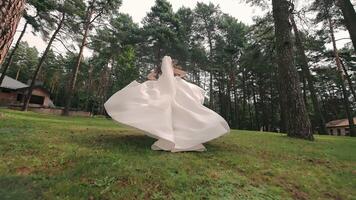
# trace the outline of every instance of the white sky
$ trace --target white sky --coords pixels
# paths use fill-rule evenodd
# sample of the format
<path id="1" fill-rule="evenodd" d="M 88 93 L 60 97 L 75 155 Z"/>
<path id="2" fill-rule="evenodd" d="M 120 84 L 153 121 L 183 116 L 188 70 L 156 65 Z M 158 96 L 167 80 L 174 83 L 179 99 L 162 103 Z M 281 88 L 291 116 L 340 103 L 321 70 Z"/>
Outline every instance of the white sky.
<path id="1" fill-rule="evenodd" d="M 252 24 L 252 17 L 259 14 L 260 9 L 251 7 L 249 5 L 239 2 L 242 0 L 169 0 L 173 7 L 174 11 L 178 10 L 179 8 L 183 6 L 191 8 L 194 8 L 197 2 L 203 2 L 207 3 L 211 2 L 215 4 L 215 5 L 219 5 L 222 11 L 231 15 L 235 17 L 239 20 L 247 24 Z M 120 7 L 121 12 L 131 15 L 135 23 L 140 23 L 149 11 L 154 4 L 156 0 L 123 0 L 121 8 Z M 30 46 L 35 46 L 41 53 L 46 47 L 46 43 L 42 40 L 40 36 L 36 36 L 31 33 L 32 28 L 28 28 L 24 36 L 23 40 L 28 42 Z M 55 42 L 53 46 L 53 50 L 57 52 L 64 52 L 65 50 L 61 43 Z M 19 36 L 24 24 L 24 20 L 22 19 L 18 27 L 18 31 L 14 39 L 14 43 Z M 85 52 L 85 56 L 89 56 L 92 54 L 88 50 Z"/>
<path id="2" fill-rule="evenodd" d="M 253 20 L 252 21 L 253 16 L 261 15 L 263 11 L 259 8 L 253 7 L 243 2 L 243 0 L 169 0 L 173 7 L 174 11 L 178 10 L 181 6 L 192 8 L 194 8 L 197 2 L 212 3 L 220 6 L 222 12 L 229 14 L 246 24 L 252 24 Z M 150 9 L 154 4 L 156 0 L 124 0 L 121 9 L 120 7 L 121 12 L 131 15 L 135 23 L 140 23 Z M 40 36 L 34 36 L 31 32 L 31 28 L 28 28 L 23 40 L 28 42 L 30 46 L 35 46 L 41 53 L 46 47 L 46 43 L 42 40 Z M 61 43 L 55 42 L 53 46 L 53 50 L 57 52 L 64 52 L 65 49 Z M 14 39 L 14 43 L 16 42 L 24 23 L 23 18 L 18 27 L 18 31 Z M 91 52 L 87 49 L 84 53 L 84 56 L 90 56 Z M 344 37 L 344 34 L 339 37 Z"/>
<path id="3" fill-rule="evenodd" d="M 259 13 L 260 9 L 252 7 L 244 3 L 241 3 L 241 0 L 169 0 L 173 7 L 174 11 L 177 11 L 181 6 L 192 8 L 196 6 L 197 2 L 201 2 L 208 3 L 210 2 L 216 5 L 219 5 L 222 11 L 231 15 L 235 17 L 241 21 L 248 24 L 252 24 L 252 16 Z M 121 8 L 122 12 L 130 14 L 135 22 L 141 22 L 142 19 L 154 4 L 155 0 L 123 0 L 123 4 Z"/>

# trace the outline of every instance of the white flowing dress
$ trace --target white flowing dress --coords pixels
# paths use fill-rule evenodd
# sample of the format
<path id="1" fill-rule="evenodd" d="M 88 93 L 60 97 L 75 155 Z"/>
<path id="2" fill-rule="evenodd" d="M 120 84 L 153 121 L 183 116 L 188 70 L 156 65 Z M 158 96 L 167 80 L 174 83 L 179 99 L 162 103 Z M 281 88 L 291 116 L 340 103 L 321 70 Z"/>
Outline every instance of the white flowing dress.
<path id="1" fill-rule="evenodd" d="M 107 112 L 112 118 L 118 122 L 143 130 L 146 135 L 158 139 L 151 147 L 154 150 L 162 150 L 175 152 L 182 151 L 203 151 L 207 149 L 201 144 L 218 137 L 230 131 L 229 125 L 221 116 L 204 106 L 203 103 L 205 96 L 205 92 L 202 88 L 190 83 L 179 77 L 175 77 L 173 71 L 172 61 L 169 56 L 165 56 L 162 61 L 162 73 L 157 80 L 151 80 L 141 83 L 134 81 L 110 97 L 104 105 Z"/>

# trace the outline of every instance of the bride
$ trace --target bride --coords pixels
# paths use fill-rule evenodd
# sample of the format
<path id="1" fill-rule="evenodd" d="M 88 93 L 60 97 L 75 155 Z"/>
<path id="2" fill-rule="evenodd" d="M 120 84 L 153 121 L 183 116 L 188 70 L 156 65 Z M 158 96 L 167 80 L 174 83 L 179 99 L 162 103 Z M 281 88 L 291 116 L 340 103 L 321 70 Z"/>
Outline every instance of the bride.
<path id="1" fill-rule="evenodd" d="M 115 120 L 121 123 L 138 128 L 144 131 L 146 135 L 158 139 L 150 148 L 154 150 L 162 150 L 174 152 L 187 151 L 205 151 L 204 143 L 216 138 L 230 131 L 228 124 L 221 116 L 203 105 L 205 95 L 205 91 L 201 88 L 184 80 L 182 77 L 185 75 L 184 71 L 174 68 L 172 60 L 169 56 L 165 56 L 162 61 L 160 72 L 156 73 L 152 72 L 148 77 L 149 80 L 141 84 L 136 81 L 132 82 L 121 90 L 108 99 L 104 106 L 108 114 Z"/>

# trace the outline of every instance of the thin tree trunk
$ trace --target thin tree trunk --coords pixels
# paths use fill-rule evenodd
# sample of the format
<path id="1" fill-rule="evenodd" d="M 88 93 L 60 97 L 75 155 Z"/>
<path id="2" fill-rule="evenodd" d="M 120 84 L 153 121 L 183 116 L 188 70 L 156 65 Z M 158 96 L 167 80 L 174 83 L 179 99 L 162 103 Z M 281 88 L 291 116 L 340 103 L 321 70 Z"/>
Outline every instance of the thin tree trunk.
<path id="1" fill-rule="evenodd" d="M 0 35 L 0 63 L 1 65 L 5 58 L 13 40 L 13 38 L 16 32 L 17 27 L 22 16 L 26 2 L 25 0 L 3 0 L 1 1 L 0 2 Z"/>
<path id="2" fill-rule="evenodd" d="M 336 63 L 337 67 L 338 74 L 338 78 L 341 85 L 343 96 L 343 100 L 345 109 L 347 116 L 349 122 L 350 136 L 356 136 L 356 132 L 354 123 L 353 118 L 351 112 L 350 105 L 348 97 L 348 92 L 347 92 L 344 80 L 345 78 L 342 69 L 342 67 L 336 44 L 334 33 L 334 30 L 331 18 L 329 17 L 328 19 L 330 31 L 330 33 L 333 45 L 333 49 Z"/>
<path id="3" fill-rule="evenodd" d="M 30 101 L 32 94 L 33 89 L 35 85 L 36 80 L 39 73 L 45 60 L 50 49 L 52 44 L 63 25 L 65 18 L 65 13 L 63 12 L 59 23 L 57 28 L 51 37 L 44 52 L 43 53 L 41 58 L 37 66 L 31 81 L 31 83 L 27 91 L 22 109 L 22 111 L 27 111 Z"/>
<path id="4" fill-rule="evenodd" d="M 356 50 L 356 13 L 352 4 L 350 0 L 337 0 L 336 3 L 336 5 L 340 7 L 343 14 L 344 20 L 352 41 L 354 48 L 355 52 Z"/>
<path id="5" fill-rule="evenodd" d="M 246 109 L 247 93 L 246 88 L 247 90 L 246 83 L 246 74 L 245 69 L 242 69 L 242 94 L 243 92 L 242 97 L 242 114 L 240 116 L 240 126 L 241 124 L 243 128 L 247 127 L 245 126 L 246 116 Z"/>
<path id="6" fill-rule="evenodd" d="M 233 112 L 234 118 L 233 116 L 234 121 L 233 123 L 234 127 L 238 129 L 241 128 L 240 125 L 240 121 L 239 123 L 238 117 L 240 113 L 239 112 L 238 96 L 237 93 L 236 88 L 237 87 L 233 86 L 233 90 L 234 102 L 234 114 Z"/>
<path id="7" fill-rule="evenodd" d="M 210 66 L 208 67 L 210 67 L 209 71 L 210 77 L 209 88 L 210 94 L 209 105 L 212 110 L 214 105 L 213 96 L 213 72 L 212 65 L 213 51 L 212 53 L 213 49 L 213 45 L 212 42 L 211 33 L 208 31 L 207 30 L 208 35 L 209 51 L 209 60 Z M 207 27 L 207 22 L 205 22 L 205 23 Z"/>
<path id="8" fill-rule="evenodd" d="M 258 114 L 259 116 L 259 112 L 257 104 L 256 94 L 254 86 L 254 82 L 252 81 L 251 89 L 252 89 L 253 104 L 255 113 L 256 127 L 255 126 L 256 130 L 260 130 L 260 125 L 259 118 Z"/>
<path id="9" fill-rule="evenodd" d="M 262 86 L 262 84 L 259 80 L 258 86 L 258 90 L 260 98 L 260 103 L 261 107 L 260 109 L 261 113 L 260 122 L 261 120 L 260 124 L 262 125 L 263 131 L 268 131 L 268 124 L 269 126 L 268 119 L 269 119 L 268 114 L 266 111 L 266 105 L 265 101 L 266 95 L 265 91 L 266 92 Z"/>
<path id="10" fill-rule="evenodd" d="M 274 23 L 275 21 L 275 29 L 277 53 L 277 59 L 280 81 L 282 81 L 280 94 L 282 98 L 283 110 L 281 111 L 285 113 L 287 132 L 288 136 L 312 140 L 314 139 L 308 114 L 307 113 L 302 95 L 297 71 L 294 62 L 293 45 L 291 35 L 291 27 L 289 23 L 290 11 L 290 4 L 288 0 L 272 0 Z"/>
<path id="11" fill-rule="evenodd" d="M 345 77 L 348 83 L 349 87 L 350 90 L 353 96 L 355 102 L 356 100 L 356 95 L 352 81 L 345 66 L 343 61 L 340 58 L 340 61 L 343 71 L 345 75 Z"/>
<path id="12" fill-rule="evenodd" d="M 209 102 L 209 106 L 212 110 L 213 108 L 213 73 L 211 69 L 210 68 L 209 74 L 209 78 L 210 76 L 209 81 L 210 79 L 209 84 L 209 99 L 210 97 Z"/>
<path id="13" fill-rule="evenodd" d="M 79 53 L 77 58 L 75 67 L 73 68 L 72 75 L 68 89 L 68 93 L 65 102 L 65 107 L 62 115 L 69 116 L 69 112 L 74 91 L 75 87 L 76 81 L 81 63 L 82 58 L 84 49 L 87 43 L 87 39 L 91 23 L 91 20 L 93 12 L 93 8 L 91 7 L 89 7 L 87 13 L 86 20 L 82 42 L 81 44 Z"/>
<path id="14" fill-rule="evenodd" d="M 274 86 L 273 81 L 270 85 L 270 103 L 269 101 L 270 105 L 270 130 L 268 131 L 275 131 L 276 129 L 276 125 L 275 121 L 276 123 L 275 112 L 276 112 L 274 108 L 275 103 L 273 101 L 273 97 L 275 96 L 274 91 Z M 271 74 L 271 77 L 273 77 L 273 71 Z"/>
<path id="15" fill-rule="evenodd" d="M 21 69 L 21 67 L 18 67 L 18 69 L 16 75 L 15 80 L 18 80 Z"/>
<path id="16" fill-rule="evenodd" d="M 89 70 L 87 84 L 87 88 L 86 88 L 88 93 L 88 97 L 86 99 L 85 106 L 84 110 L 85 108 L 85 111 L 89 111 L 89 105 L 90 99 L 92 95 L 92 93 L 90 89 L 92 84 L 92 78 L 93 70 L 93 66 L 91 63 L 89 66 Z"/>
<path id="17" fill-rule="evenodd" d="M 7 71 L 9 67 L 12 63 L 13 57 L 15 54 L 16 50 L 17 50 L 22 39 L 24 34 L 25 33 L 27 28 L 28 22 L 26 22 L 16 43 L 14 47 L 9 55 L 7 62 L 5 64 L 2 69 L 3 69 L 0 79 L 0 85 L 1 85 L 5 77 Z"/>
<path id="18" fill-rule="evenodd" d="M 303 84 L 302 91 L 303 97 L 305 104 L 307 110 L 309 110 L 309 108 L 307 100 L 307 88 L 306 90 L 307 86 L 306 79 L 304 75 L 301 76 L 302 86 Z"/>
<path id="19" fill-rule="evenodd" d="M 250 124 L 248 125 L 250 125 L 249 130 L 254 130 L 254 123 L 252 111 L 251 105 L 252 104 L 248 103 L 248 108 L 249 116 L 249 120 Z M 250 97 L 247 98 L 250 99 Z"/>
<path id="20" fill-rule="evenodd" d="M 306 79 L 308 83 L 308 87 L 313 105 L 313 108 L 315 113 L 319 128 L 319 133 L 323 134 L 327 134 L 327 130 L 325 125 L 325 121 L 315 90 L 313 78 L 310 72 L 308 63 L 308 59 L 305 53 L 305 51 L 301 38 L 300 33 L 295 22 L 294 17 L 291 13 L 290 18 L 295 36 L 295 41 L 297 49 L 297 51 L 300 57 L 301 61 L 301 66 L 303 74 Z"/>
<path id="21" fill-rule="evenodd" d="M 238 114 L 238 99 L 236 91 L 236 85 L 235 72 L 234 67 L 233 56 L 231 56 L 230 61 L 230 70 L 229 70 L 227 90 L 228 90 L 229 105 L 231 121 L 231 126 L 234 128 L 238 128 L 238 118 L 237 120 Z"/>

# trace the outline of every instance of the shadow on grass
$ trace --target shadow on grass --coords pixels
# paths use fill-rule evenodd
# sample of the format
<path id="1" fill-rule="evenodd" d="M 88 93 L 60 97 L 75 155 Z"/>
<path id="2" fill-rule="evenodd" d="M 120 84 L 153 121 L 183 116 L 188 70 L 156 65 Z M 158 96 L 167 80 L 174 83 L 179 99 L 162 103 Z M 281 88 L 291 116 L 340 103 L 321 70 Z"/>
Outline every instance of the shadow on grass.
<path id="1" fill-rule="evenodd" d="M 41 191 L 38 186 L 36 186 L 34 182 L 30 176 L 0 176 L 0 199 L 4 200 L 8 199 L 15 200 L 20 199 L 18 200 L 33 199 L 39 199 L 41 196 Z"/>
<path id="2" fill-rule="evenodd" d="M 127 152 L 132 151 L 145 151 L 150 150 L 151 145 L 154 143 L 155 139 L 149 137 L 143 134 L 120 134 L 111 133 L 107 134 L 94 134 L 86 135 L 82 134 L 69 138 L 70 141 L 78 144 L 79 145 L 91 148 L 100 148 L 107 149 L 115 151 L 118 150 L 122 150 Z"/>
<path id="3" fill-rule="evenodd" d="M 165 152 L 163 151 L 155 151 L 151 150 L 151 145 L 157 140 L 155 139 L 143 134 L 115 134 L 111 133 L 109 134 L 93 134 L 89 136 L 78 135 L 70 139 L 70 141 L 89 148 L 102 148 L 115 151 L 117 150 L 122 151 L 131 152 L 135 151 L 136 152 L 148 151 L 157 152 Z M 213 141 L 206 143 L 203 145 L 207 147 L 208 153 L 217 152 L 235 152 L 237 149 L 241 151 L 237 144 L 234 144 L 222 142 L 217 143 Z M 199 153 L 207 153 L 205 152 L 196 152 Z M 189 153 L 194 153 L 193 151 Z"/>

